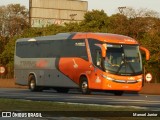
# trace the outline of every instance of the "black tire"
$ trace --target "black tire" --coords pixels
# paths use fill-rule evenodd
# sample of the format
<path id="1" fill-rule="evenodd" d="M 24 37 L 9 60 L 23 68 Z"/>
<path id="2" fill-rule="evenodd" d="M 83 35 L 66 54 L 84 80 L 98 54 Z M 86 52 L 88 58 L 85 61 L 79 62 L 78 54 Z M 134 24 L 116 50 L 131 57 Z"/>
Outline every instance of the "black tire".
<path id="1" fill-rule="evenodd" d="M 86 77 L 81 77 L 80 82 L 80 89 L 82 93 L 83 94 L 87 94 L 85 95 L 90 94 L 91 94 L 91 90 L 89 88 L 88 81 Z"/>
<path id="2" fill-rule="evenodd" d="M 28 85 L 31 92 L 41 92 L 42 90 L 42 88 L 37 86 L 36 85 L 36 80 L 34 75 L 30 75 L 29 78 L 29 84 Z"/>
<path id="3" fill-rule="evenodd" d="M 68 93 L 69 92 L 69 88 L 55 88 L 55 90 L 59 93 Z"/>
<path id="4" fill-rule="evenodd" d="M 124 92 L 125 91 L 114 91 L 114 95 L 117 96 L 122 96 Z"/>

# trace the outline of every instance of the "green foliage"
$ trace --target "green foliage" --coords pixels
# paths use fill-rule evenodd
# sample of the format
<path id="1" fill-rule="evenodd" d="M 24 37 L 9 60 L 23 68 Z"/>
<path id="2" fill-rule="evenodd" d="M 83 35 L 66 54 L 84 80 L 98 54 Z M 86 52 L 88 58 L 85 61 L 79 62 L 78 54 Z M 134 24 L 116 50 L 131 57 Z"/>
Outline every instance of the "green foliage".
<path id="1" fill-rule="evenodd" d="M 125 16 L 121 14 L 116 14 L 112 15 L 109 19 L 110 20 L 109 25 L 109 32 L 119 34 L 127 35 L 128 33 L 129 22 L 126 16 Z"/>
<path id="2" fill-rule="evenodd" d="M 25 8 L 25 6 L 21 6 L 20 4 L 10 4 L 6 6 L 0 6 L 0 21 L 1 21 L 0 23 L 1 35 L 6 36 L 12 37 L 12 36 L 21 34 L 22 32 L 25 28 L 29 27 L 28 21 L 29 23 L 28 17 L 29 19 L 28 12 L 29 12 L 28 9 Z"/>
<path id="3" fill-rule="evenodd" d="M 151 17 L 136 17 L 128 18 L 127 16 L 120 14 L 115 14 L 109 17 L 103 10 L 99 11 L 98 10 L 94 10 L 86 13 L 83 21 L 78 23 L 76 22 L 65 23 L 65 25 L 61 26 L 57 25 L 53 25 L 43 28 L 27 28 L 23 29 L 22 33 L 17 34 L 14 36 L 9 38 L 9 42 L 4 44 L 2 38 L 8 40 L 8 38 L 1 37 L 0 42 L 0 44 L 3 49 L 1 49 L 0 54 L 1 64 L 11 67 L 10 68 L 11 73 L 13 73 L 13 62 L 15 42 L 18 38 L 24 38 L 40 36 L 53 35 L 58 33 L 69 32 L 108 32 L 117 34 L 121 34 L 129 36 L 135 38 L 141 45 L 145 47 L 149 50 L 151 54 L 151 58 L 148 62 L 144 62 L 146 67 L 146 72 L 150 72 L 154 75 L 153 77 L 155 81 L 152 82 L 160 82 L 160 20 L 159 18 Z"/>
<path id="4" fill-rule="evenodd" d="M 88 32 L 92 31 L 93 32 L 101 32 L 104 27 L 106 30 L 109 23 L 109 19 L 107 18 L 109 18 L 106 13 L 102 10 L 101 11 L 95 10 L 87 12 L 84 16 L 84 21 L 82 21 L 80 25 L 86 29 L 84 31 Z"/>

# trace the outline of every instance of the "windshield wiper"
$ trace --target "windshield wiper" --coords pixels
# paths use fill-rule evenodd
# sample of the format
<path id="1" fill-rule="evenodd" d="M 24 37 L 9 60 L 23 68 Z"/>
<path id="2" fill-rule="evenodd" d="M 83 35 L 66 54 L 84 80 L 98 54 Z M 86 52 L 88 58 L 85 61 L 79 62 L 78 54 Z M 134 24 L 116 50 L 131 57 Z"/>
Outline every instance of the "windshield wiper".
<path id="1" fill-rule="evenodd" d="M 130 62 L 125 62 L 128 63 L 129 66 L 134 74 L 135 74 L 135 71 Z"/>
<path id="2" fill-rule="evenodd" d="M 123 66 L 125 66 L 125 70 L 127 65 L 127 63 L 134 74 L 135 74 L 135 70 L 134 69 L 130 63 L 131 62 L 128 62 L 123 59 L 122 60 L 123 62 L 120 66 L 116 73 L 116 74 L 120 74 L 119 73 Z M 127 74 L 127 73 L 126 72 L 126 74 Z"/>

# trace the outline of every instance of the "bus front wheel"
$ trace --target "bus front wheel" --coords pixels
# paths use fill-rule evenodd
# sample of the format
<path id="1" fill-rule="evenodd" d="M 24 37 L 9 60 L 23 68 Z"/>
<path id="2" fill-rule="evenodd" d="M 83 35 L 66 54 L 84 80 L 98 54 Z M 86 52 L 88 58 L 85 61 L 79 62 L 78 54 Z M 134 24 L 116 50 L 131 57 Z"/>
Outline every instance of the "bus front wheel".
<path id="1" fill-rule="evenodd" d="M 83 95 L 84 94 L 90 94 L 91 92 L 91 90 L 89 88 L 88 81 L 86 77 L 82 77 L 80 81 L 80 89 Z"/>

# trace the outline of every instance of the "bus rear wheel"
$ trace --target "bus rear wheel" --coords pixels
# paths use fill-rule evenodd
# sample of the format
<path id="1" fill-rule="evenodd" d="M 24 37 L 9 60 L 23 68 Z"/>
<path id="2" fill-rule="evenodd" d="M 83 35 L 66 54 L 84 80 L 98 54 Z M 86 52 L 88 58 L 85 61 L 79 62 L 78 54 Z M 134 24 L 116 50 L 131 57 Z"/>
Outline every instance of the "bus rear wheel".
<path id="1" fill-rule="evenodd" d="M 34 75 L 30 75 L 29 78 L 29 88 L 31 92 L 41 92 L 42 91 L 41 87 L 36 86 L 36 82 L 35 77 Z"/>
<path id="2" fill-rule="evenodd" d="M 80 81 L 80 89 L 82 93 L 82 94 L 86 94 L 86 95 L 91 93 L 91 90 L 89 88 L 88 81 L 86 77 L 82 77 Z"/>

